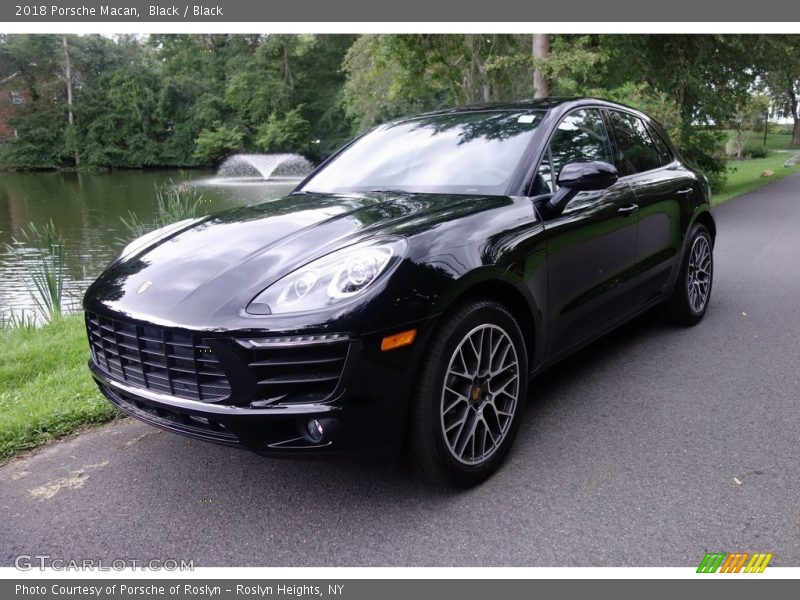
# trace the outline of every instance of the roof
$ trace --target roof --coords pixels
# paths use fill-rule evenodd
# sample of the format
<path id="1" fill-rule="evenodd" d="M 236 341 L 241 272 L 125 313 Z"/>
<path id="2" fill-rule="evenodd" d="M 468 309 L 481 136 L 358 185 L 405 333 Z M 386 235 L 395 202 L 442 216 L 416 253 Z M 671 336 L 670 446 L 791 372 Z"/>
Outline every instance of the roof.
<path id="1" fill-rule="evenodd" d="M 547 98 L 478 104 L 440 109 L 423 113 L 425 115 L 429 115 L 498 110 L 542 110 L 547 111 L 563 105 L 576 106 L 583 104 L 596 104 L 619 107 L 638 112 L 635 108 L 619 103 L 593 97 L 547 97 Z M 422 115 L 414 115 L 409 118 Z"/>

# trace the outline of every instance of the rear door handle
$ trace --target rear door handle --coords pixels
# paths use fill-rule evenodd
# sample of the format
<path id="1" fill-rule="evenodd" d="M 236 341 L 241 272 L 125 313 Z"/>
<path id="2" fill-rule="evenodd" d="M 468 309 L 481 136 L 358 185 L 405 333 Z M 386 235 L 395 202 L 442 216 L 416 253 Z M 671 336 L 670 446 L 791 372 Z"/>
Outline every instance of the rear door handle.
<path id="1" fill-rule="evenodd" d="M 686 188 L 676 191 L 676 195 L 680 197 L 685 197 L 690 195 L 694 192 L 693 188 L 689 187 L 690 188 Z"/>
<path id="2" fill-rule="evenodd" d="M 637 211 L 639 207 L 638 204 L 632 203 L 620 207 L 617 211 L 618 213 L 624 215 L 629 215 Z"/>

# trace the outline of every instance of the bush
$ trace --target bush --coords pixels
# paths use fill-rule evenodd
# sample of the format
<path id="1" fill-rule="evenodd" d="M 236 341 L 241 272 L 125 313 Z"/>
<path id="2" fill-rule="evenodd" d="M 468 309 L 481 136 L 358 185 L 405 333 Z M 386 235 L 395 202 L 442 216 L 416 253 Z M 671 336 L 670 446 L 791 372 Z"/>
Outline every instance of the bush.
<path id="1" fill-rule="evenodd" d="M 725 150 L 724 150 L 726 157 L 735 158 L 741 158 L 745 155 L 746 149 L 746 140 L 739 136 L 728 139 L 725 145 Z"/>
<path id="2" fill-rule="evenodd" d="M 236 126 L 230 127 L 219 123 L 215 123 L 215 128 L 212 130 L 204 129 L 196 139 L 196 144 L 193 157 L 207 164 L 212 164 L 220 162 L 232 154 L 241 151 L 243 145 L 244 133 Z"/>
<path id="3" fill-rule="evenodd" d="M 744 153 L 746 157 L 755 159 L 764 158 L 768 157 L 768 150 L 765 146 L 761 145 L 750 145 L 745 148 Z"/>

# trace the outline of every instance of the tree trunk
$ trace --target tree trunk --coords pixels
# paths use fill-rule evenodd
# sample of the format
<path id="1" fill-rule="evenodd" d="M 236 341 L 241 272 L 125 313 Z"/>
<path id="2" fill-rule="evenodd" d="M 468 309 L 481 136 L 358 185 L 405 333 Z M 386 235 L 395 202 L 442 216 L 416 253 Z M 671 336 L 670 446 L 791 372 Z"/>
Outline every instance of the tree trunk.
<path id="1" fill-rule="evenodd" d="M 800 114 L 798 114 L 798 100 L 794 90 L 794 85 L 792 85 L 789 92 L 790 108 L 794 123 L 791 143 L 792 146 L 800 146 Z"/>
<path id="2" fill-rule="evenodd" d="M 543 98 L 549 96 L 549 86 L 539 62 L 548 58 L 549 54 L 550 44 L 549 34 L 533 34 L 532 39 L 532 51 L 535 67 L 533 77 L 533 86 L 534 98 Z"/>
<path id="3" fill-rule="evenodd" d="M 67 92 L 68 118 L 68 122 L 70 130 L 74 134 L 73 130 L 74 126 L 73 97 L 71 63 L 69 55 L 67 39 L 66 35 L 62 35 L 62 40 L 64 53 L 65 67 L 65 72 Z M 80 166 L 80 158 L 77 146 L 74 149 L 74 160 L 76 168 Z"/>

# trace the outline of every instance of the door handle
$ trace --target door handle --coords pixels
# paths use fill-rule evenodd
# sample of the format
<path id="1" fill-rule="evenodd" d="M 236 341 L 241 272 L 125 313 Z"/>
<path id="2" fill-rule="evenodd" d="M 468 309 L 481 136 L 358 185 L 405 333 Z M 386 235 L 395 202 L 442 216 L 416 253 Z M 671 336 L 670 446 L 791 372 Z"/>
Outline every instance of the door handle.
<path id="1" fill-rule="evenodd" d="M 680 197 L 685 197 L 690 195 L 694 192 L 693 188 L 689 187 L 690 188 L 686 188 L 676 191 L 676 195 Z"/>
<path id="2" fill-rule="evenodd" d="M 639 207 L 638 204 L 632 203 L 620 207 L 617 211 L 618 213 L 626 216 L 631 214 L 637 211 Z"/>

